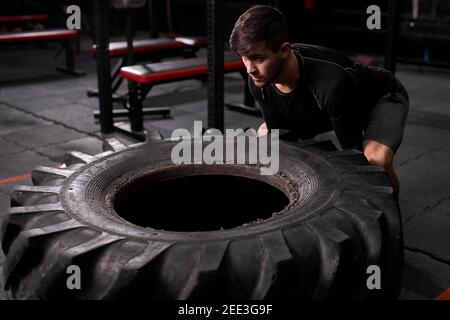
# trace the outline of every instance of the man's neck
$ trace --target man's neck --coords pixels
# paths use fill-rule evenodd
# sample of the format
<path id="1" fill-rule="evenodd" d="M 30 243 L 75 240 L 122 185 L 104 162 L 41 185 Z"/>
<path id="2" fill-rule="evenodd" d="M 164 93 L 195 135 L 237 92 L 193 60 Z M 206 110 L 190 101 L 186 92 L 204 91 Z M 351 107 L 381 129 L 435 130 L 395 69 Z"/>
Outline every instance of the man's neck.
<path id="1" fill-rule="evenodd" d="M 299 67 L 298 63 L 297 58 L 292 49 L 290 55 L 282 67 L 282 70 L 279 77 L 272 83 L 280 92 L 285 93 L 290 93 L 295 90 L 297 86 L 299 78 Z"/>

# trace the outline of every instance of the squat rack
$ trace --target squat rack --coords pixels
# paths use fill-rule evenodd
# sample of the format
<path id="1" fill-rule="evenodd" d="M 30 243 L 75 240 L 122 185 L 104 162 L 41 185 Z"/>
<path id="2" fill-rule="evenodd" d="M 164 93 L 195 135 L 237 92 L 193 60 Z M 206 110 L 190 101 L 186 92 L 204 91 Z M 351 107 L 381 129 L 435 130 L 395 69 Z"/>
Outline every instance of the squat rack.
<path id="1" fill-rule="evenodd" d="M 207 0 L 207 9 L 208 21 L 207 25 L 208 45 L 208 51 L 207 55 L 208 59 L 208 127 L 216 128 L 223 131 L 224 123 L 224 76 L 223 72 L 224 54 L 223 21 L 223 2 L 220 0 Z M 100 113 L 99 117 L 101 132 L 105 134 L 110 133 L 115 131 L 113 120 L 113 107 L 110 68 L 108 14 L 108 0 L 95 0 L 93 9 L 94 19 L 94 30 L 96 39 L 97 51 L 97 73 L 99 104 Z M 149 11 L 154 6 L 151 0 L 149 6 Z"/>

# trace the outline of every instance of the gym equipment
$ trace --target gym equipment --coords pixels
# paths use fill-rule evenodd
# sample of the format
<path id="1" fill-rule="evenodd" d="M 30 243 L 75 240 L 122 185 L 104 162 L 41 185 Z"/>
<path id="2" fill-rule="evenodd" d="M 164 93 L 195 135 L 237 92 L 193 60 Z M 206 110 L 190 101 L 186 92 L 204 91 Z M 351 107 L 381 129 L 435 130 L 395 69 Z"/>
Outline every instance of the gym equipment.
<path id="1" fill-rule="evenodd" d="M 403 259 L 403 239 L 399 206 L 393 195 L 388 177 L 382 168 L 370 166 L 362 153 L 355 150 L 338 151 L 330 141 L 279 142 L 280 161 L 279 174 L 264 177 L 260 173 L 260 164 L 227 164 L 193 165 L 173 164 L 170 153 L 177 142 L 165 141 L 160 134 L 152 134 L 147 143 L 127 146 L 112 138 L 104 142 L 104 152 L 95 156 L 78 152 L 68 152 L 65 157 L 66 169 L 39 166 L 32 173 L 33 186 L 17 186 L 11 196 L 11 210 L 2 214 L 1 243 L 6 257 L 3 268 L 5 287 L 9 299 L 158 299 L 232 299 L 330 300 L 396 299 L 401 288 Z M 71 264 L 81 269 L 82 290 L 68 290 L 67 270 Z M 374 266 L 381 270 L 379 288 L 372 290 Z"/>
<path id="2" fill-rule="evenodd" d="M 102 133 L 110 133 L 117 129 L 121 130 L 120 126 L 114 124 L 114 114 L 125 114 L 127 110 L 113 111 L 112 100 L 110 57 L 108 50 L 109 46 L 108 31 L 108 18 L 107 9 L 108 1 L 104 0 L 99 0 L 94 2 L 94 22 L 97 45 L 97 71 L 99 90 L 99 101 L 100 109 L 99 118 Z M 221 65 L 217 57 L 223 55 L 223 50 L 215 50 L 212 48 L 219 48 L 218 45 L 222 28 L 216 28 L 212 31 L 213 27 L 218 21 L 212 16 L 214 11 L 216 16 L 220 16 L 220 11 L 216 5 L 215 0 L 208 0 L 208 68 L 203 70 L 209 70 L 208 75 L 208 125 L 218 128 L 223 124 L 223 104 L 219 103 L 220 97 L 223 97 L 223 86 L 219 80 L 221 72 Z M 131 126 L 125 125 L 123 133 L 129 132 L 133 136 L 133 132 L 138 133 L 137 138 L 142 139 L 146 136 L 143 130 L 142 117 L 143 111 L 141 107 L 132 107 L 142 103 L 141 93 L 136 92 L 136 86 L 141 86 L 135 83 L 129 85 L 134 88 L 129 88 L 130 112 Z M 242 109 L 248 112 L 257 113 L 257 109 L 253 107 L 254 101 L 245 84 L 245 104 L 251 107 Z M 127 33 L 128 62 L 133 54 L 132 45 L 132 34 L 130 27 Z M 160 108 L 158 109 L 152 108 L 144 112 L 153 112 L 156 114 L 168 115 L 167 109 Z M 214 81 L 216 85 L 212 84 L 214 78 L 218 78 Z M 246 78 L 246 72 L 241 72 Z M 132 92 L 133 98 L 130 97 Z"/>
<path id="3" fill-rule="evenodd" d="M 224 98 L 224 72 L 223 68 L 224 54 L 224 30 L 223 19 L 224 5 L 223 1 L 217 0 L 207 0 L 207 22 L 208 28 L 207 32 L 208 38 L 208 45 L 207 60 L 208 70 L 207 74 L 208 84 L 208 95 L 207 93 L 208 112 L 207 116 L 209 128 L 216 128 L 223 131 L 224 127 L 224 105 L 231 109 L 256 115 L 260 115 L 260 110 L 255 107 L 255 102 L 247 86 L 247 74 L 245 68 L 239 70 L 245 81 L 244 92 L 244 103 L 225 103 Z M 278 6 L 279 2 L 274 5 Z"/>
<path id="4" fill-rule="evenodd" d="M 207 114 L 208 128 L 216 128 L 223 132 L 224 128 L 224 66 L 224 35 L 223 10 L 224 6 L 223 1 L 217 0 L 207 0 L 207 35 L 208 39 L 207 58 L 207 78 L 208 82 L 207 95 Z"/>
<path id="5" fill-rule="evenodd" d="M 85 72 L 75 69 L 74 48 L 74 41 L 78 35 L 78 31 L 65 29 L 48 29 L 50 30 L 38 31 L 15 32 L 11 33 L 0 33 L 0 44 L 21 43 L 28 43 L 32 41 L 56 41 L 61 42 L 65 50 L 65 67 L 58 67 L 57 70 L 66 73 L 73 75 L 84 75 Z"/>
<path id="6" fill-rule="evenodd" d="M 143 129 L 143 101 L 151 89 L 154 85 L 178 81 L 188 79 L 193 79 L 200 78 L 208 73 L 208 67 L 206 58 L 201 57 L 199 58 L 193 58 L 149 64 L 123 67 L 120 72 L 120 76 L 129 81 L 129 105 L 130 125 L 116 127 L 121 132 L 129 135 L 136 139 L 141 140 L 145 139 L 145 133 Z M 244 69 L 244 65 L 240 57 L 230 54 L 225 57 L 225 60 L 222 73 L 239 72 L 246 78 L 246 73 Z M 170 112 L 170 110 L 164 112 L 158 108 L 146 108 L 145 111 L 156 109 L 167 116 Z M 245 100 L 253 100 L 250 94 Z M 124 110 L 115 112 L 127 112 Z M 245 80 L 245 88 L 247 84 Z"/>
<path id="7" fill-rule="evenodd" d="M 159 38 L 151 39 L 133 40 L 132 51 L 133 49 L 133 60 L 136 62 L 147 60 L 147 61 L 156 62 L 164 58 L 179 56 L 189 57 L 193 57 L 198 50 L 206 45 L 207 39 L 203 37 L 177 37 L 175 38 Z M 118 60 L 114 66 L 111 73 L 111 83 L 113 96 L 113 100 L 120 100 L 124 98 L 115 95 L 123 80 L 119 75 L 120 68 L 121 68 L 128 64 L 127 60 L 128 52 L 127 41 L 122 41 L 118 42 L 109 42 L 109 56 L 112 58 L 118 58 Z M 90 89 L 86 92 L 89 97 L 94 97 L 98 96 L 98 90 Z M 92 52 L 95 56 L 97 49 L 96 45 L 93 45 Z"/>
<path id="8" fill-rule="evenodd" d="M 181 37 L 162 39 L 152 39 L 133 41 L 134 32 L 132 23 L 131 10 L 141 8 L 145 5 L 145 0 L 128 1 L 124 0 L 112 1 L 111 6 L 117 8 L 126 10 L 127 21 L 126 26 L 126 42 L 113 43 L 110 45 L 107 35 L 108 29 L 107 1 L 103 0 L 99 0 L 94 3 L 94 18 L 97 44 L 94 50 L 97 57 L 97 70 L 99 91 L 92 90 L 88 91 L 88 96 L 99 95 L 100 110 L 93 115 L 99 118 L 102 133 L 107 133 L 111 132 L 116 128 L 121 128 L 120 124 L 114 125 L 114 117 L 126 115 L 127 111 L 126 99 L 114 95 L 122 80 L 118 75 L 120 68 L 126 65 L 131 65 L 135 59 L 140 60 L 144 59 L 157 60 L 162 58 L 176 55 L 191 56 L 195 56 L 195 52 L 206 43 L 206 39 L 197 37 Z M 171 112 L 169 108 L 154 108 L 141 111 L 147 114 L 153 114 L 166 115 Z M 112 103 L 114 99 L 120 99 L 125 105 L 125 109 L 113 111 Z M 110 57 L 121 56 L 110 75 Z M 153 7 L 152 3 L 149 3 L 149 10 Z"/>
<path id="9" fill-rule="evenodd" d="M 48 20 L 48 14 L 34 14 L 32 15 L 26 15 L 6 16 L 0 16 L 0 23 L 5 23 L 24 22 L 40 21 L 44 21 Z"/>

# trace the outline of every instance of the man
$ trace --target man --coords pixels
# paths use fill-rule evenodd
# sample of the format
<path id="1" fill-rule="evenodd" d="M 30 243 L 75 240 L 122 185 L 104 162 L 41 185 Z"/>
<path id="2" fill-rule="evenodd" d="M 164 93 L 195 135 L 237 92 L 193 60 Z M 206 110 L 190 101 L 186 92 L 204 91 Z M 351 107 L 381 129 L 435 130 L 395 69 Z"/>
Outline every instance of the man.
<path id="1" fill-rule="evenodd" d="M 270 6 L 258 5 L 252 7 L 240 16 L 235 24 L 229 40 L 231 48 L 241 56 L 249 76 L 248 84 L 252 94 L 261 107 L 265 122 L 258 128 L 258 136 L 267 134 L 268 130 L 275 128 L 292 130 L 300 139 L 309 139 L 320 133 L 334 130 L 343 149 L 358 148 L 363 151 L 370 164 L 385 168 L 397 196 L 399 191 L 399 181 L 393 167 L 394 154 L 401 143 L 409 104 L 408 94 L 400 82 L 388 71 L 378 68 L 362 66 L 328 48 L 303 44 L 292 44 L 288 42 L 288 33 L 286 20 L 280 11 Z"/>

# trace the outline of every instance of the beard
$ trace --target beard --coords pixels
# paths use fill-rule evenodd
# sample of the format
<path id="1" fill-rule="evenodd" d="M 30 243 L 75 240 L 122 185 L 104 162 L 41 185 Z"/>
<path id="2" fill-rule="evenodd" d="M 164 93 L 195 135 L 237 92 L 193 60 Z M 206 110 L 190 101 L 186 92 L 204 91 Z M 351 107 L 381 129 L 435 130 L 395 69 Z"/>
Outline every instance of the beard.
<path id="1" fill-rule="evenodd" d="M 266 78 L 263 77 L 261 78 L 256 79 L 252 77 L 253 82 L 255 86 L 255 87 L 260 88 L 264 87 L 265 86 L 269 83 Z"/>
<path id="2" fill-rule="evenodd" d="M 249 75 L 252 79 L 256 88 L 261 88 L 277 80 L 281 73 L 283 68 L 283 59 L 279 58 L 281 59 L 277 59 L 269 69 L 266 75 L 253 76 Z"/>

